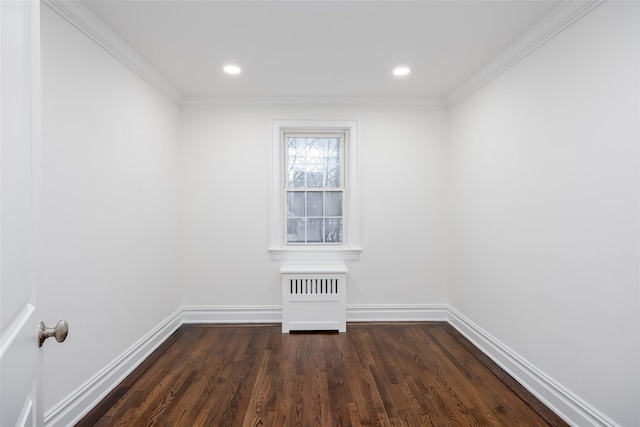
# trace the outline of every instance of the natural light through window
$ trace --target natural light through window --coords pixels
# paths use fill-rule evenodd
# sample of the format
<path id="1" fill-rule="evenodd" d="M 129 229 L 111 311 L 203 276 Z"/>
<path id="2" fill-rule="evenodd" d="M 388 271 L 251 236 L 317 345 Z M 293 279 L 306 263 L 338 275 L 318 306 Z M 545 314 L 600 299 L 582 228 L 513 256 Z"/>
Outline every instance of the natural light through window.
<path id="1" fill-rule="evenodd" d="M 285 193 L 286 231 L 285 244 L 344 244 L 344 215 L 345 197 L 344 174 L 344 154 L 345 134 L 324 134 L 284 133 L 286 160 Z"/>
<path id="2" fill-rule="evenodd" d="M 315 262 L 358 260 L 362 250 L 360 242 L 360 200 L 358 170 L 359 123 L 357 119 L 272 119 L 271 134 L 272 153 L 269 242 L 269 252 L 274 260 Z"/>

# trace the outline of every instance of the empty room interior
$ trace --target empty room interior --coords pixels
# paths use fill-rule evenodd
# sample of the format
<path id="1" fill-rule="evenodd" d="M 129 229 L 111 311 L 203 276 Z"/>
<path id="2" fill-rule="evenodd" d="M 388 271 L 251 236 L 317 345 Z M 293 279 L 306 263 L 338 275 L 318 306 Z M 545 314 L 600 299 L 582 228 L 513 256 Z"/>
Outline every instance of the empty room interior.
<path id="1" fill-rule="evenodd" d="M 65 318 L 70 332 L 63 344 L 48 339 L 42 350 L 42 408 L 46 426 L 74 425 L 181 326 L 190 324 L 259 325 L 283 323 L 283 274 L 308 267 L 343 275 L 345 334 L 363 322 L 446 322 L 566 422 L 576 426 L 640 427 L 640 8 L 634 1 L 50 1 L 40 2 L 41 136 L 36 210 L 38 299 L 41 316 L 48 325 Z M 307 172 L 314 164 L 308 136 L 325 138 L 325 154 L 337 140 L 339 178 L 328 178 L 333 160 L 326 160 L 325 189 L 311 183 L 312 172 L 293 177 L 292 141 L 300 141 Z M 317 194 L 327 207 L 314 214 Z"/>

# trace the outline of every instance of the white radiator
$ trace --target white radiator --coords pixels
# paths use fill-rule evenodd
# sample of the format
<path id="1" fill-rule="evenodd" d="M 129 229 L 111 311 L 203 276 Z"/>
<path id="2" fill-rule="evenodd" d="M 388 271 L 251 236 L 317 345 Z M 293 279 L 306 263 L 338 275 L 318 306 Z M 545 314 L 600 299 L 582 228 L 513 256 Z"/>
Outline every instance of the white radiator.
<path id="1" fill-rule="evenodd" d="M 343 265 L 283 265 L 280 270 L 282 277 L 282 333 L 299 330 L 336 330 L 340 332 L 346 332 L 346 275 L 348 271 L 347 267 Z"/>

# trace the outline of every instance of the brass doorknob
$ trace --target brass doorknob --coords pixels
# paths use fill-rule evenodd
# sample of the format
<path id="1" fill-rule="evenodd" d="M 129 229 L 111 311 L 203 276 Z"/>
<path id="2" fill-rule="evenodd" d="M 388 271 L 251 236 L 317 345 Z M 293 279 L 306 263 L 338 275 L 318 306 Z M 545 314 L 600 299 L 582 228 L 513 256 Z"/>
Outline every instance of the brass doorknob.
<path id="1" fill-rule="evenodd" d="M 60 320 L 54 328 L 47 328 L 44 323 L 41 321 L 38 328 L 38 344 L 41 348 L 46 339 L 52 336 L 56 338 L 57 342 L 62 342 L 66 339 L 68 332 L 68 323 L 64 320 Z"/>

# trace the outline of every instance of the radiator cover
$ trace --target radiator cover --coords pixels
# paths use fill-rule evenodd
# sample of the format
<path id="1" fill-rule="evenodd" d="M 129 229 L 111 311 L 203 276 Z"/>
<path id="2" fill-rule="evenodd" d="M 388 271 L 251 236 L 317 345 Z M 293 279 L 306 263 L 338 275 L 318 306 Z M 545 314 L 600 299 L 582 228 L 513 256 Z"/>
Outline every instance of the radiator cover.
<path id="1" fill-rule="evenodd" d="M 340 332 L 346 332 L 346 277 L 348 270 L 345 265 L 283 265 L 280 270 L 282 278 L 282 332 L 313 330 L 336 330 Z"/>

